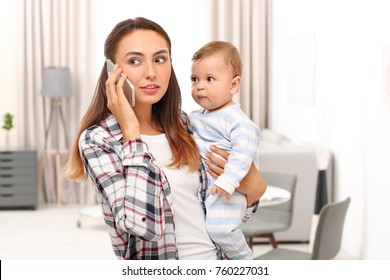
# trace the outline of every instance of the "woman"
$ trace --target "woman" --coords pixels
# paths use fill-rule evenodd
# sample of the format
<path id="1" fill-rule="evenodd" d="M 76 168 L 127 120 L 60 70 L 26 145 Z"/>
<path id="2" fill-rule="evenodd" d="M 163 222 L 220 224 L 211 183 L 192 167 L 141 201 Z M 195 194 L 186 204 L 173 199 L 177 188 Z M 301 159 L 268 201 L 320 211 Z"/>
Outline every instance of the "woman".
<path id="1" fill-rule="evenodd" d="M 120 259 L 224 259 L 225 257 L 217 246 L 210 240 L 205 229 L 204 194 L 207 183 L 206 168 L 200 157 L 197 147 L 187 128 L 187 119 L 185 114 L 181 112 L 181 94 L 171 63 L 171 42 L 165 31 L 158 24 L 143 18 L 136 18 L 123 21 L 116 25 L 105 41 L 105 57 L 117 64 L 107 76 L 105 65 L 101 73 L 93 100 L 82 121 L 66 170 L 67 177 L 74 180 L 84 179 L 86 175 L 91 178 L 96 190 L 115 254 Z M 248 201 L 248 213 L 253 212 L 257 201 L 265 191 L 265 182 L 254 168 L 241 184 Z M 216 176 L 222 173 L 225 162 L 210 154 L 207 164 L 211 175 Z M 123 84 L 127 77 L 134 86 L 136 97 L 135 107 L 131 107 L 123 92 Z M 214 148 L 214 150 L 226 158 L 228 154 Z M 260 187 L 250 187 L 255 184 Z"/>

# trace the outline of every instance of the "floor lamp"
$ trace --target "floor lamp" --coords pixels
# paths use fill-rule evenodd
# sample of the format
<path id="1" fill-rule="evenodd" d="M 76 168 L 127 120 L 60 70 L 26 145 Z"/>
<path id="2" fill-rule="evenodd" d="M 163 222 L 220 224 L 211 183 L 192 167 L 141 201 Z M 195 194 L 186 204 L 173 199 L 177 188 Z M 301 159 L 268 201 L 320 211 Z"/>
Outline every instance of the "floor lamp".
<path id="1" fill-rule="evenodd" d="M 65 139 L 65 145 L 66 149 L 69 148 L 69 144 L 61 102 L 62 98 L 71 97 L 73 94 L 71 75 L 70 71 L 68 67 L 48 67 L 44 68 L 41 94 L 43 97 L 47 97 L 51 99 L 49 122 L 47 126 L 45 121 L 45 152 L 49 154 L 55 154 L 56 181 L 57 201 L 58 206 L 61 206 L 62 202 L 61 176 L 60 161 L 61 150 L 60 149 L 60 123 L 62 124 L 63 132 Z M 56 128 L 56 145 L 55 149 L 48 149 L 48 138 L 53 126 L 53 119 L 56 119 L 55 130 Z"/>

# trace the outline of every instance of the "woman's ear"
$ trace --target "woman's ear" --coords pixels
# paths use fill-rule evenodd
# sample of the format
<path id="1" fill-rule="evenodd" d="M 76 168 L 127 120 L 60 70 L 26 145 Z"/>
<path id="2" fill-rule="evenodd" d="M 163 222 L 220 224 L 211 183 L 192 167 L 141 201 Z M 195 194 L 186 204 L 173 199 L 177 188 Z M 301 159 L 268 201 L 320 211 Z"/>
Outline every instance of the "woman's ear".
<path id="1" fill-rule="evenodd" d="M 232 95 L 236 94 L 239 90 L 241 81 L 241 77 L 239 76 L 237 76 L 232 80 L 231 85 L 230 94 Z"/>

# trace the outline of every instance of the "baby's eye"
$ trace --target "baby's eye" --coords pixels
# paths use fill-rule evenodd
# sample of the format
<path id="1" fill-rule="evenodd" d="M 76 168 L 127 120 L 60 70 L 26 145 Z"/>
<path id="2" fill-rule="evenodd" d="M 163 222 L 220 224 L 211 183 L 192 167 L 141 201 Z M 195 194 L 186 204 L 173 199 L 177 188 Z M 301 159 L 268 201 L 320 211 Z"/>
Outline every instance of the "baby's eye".
<path id="1" fill-rule="evenodd" d="M 191 77 L 191 82 L 194 83 L 198 81 L 199 80 L 195 77 Z"/>
<path id="2" fill-rule="evenodd" d="M 209 82 L 216 80 L 212 77 L 208 77 L 207 80 Z"/>

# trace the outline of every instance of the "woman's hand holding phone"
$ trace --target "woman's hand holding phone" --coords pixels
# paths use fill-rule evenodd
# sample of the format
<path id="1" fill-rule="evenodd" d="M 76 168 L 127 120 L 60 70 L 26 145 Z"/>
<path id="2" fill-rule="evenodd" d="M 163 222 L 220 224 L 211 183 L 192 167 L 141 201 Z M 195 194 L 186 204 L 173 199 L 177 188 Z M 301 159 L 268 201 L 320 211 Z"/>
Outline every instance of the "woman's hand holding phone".
<path id="1" fill-rule="evenodd" d="M 128 101 L 133 108 L 135 105 L 135 91 L 134 87 L 131 82 L 127 79 L 125 79 L 125 81 L 123 84 L 123 91 Z M 107 75 L 111 72 L 115 65 L 114 64 L 110 59 L 106 59 L 106 63 Z M 119 79 L 119 76 L 116 81 L 117 83 Z"/>
<path id="2" fill-rule="evenodd" d="M 108 78 L 105 84 L 106 85 L 107 105 L 108 108 L 115 117 L 119 124 L 122 130 L 123 136 L 123 143 L 125 143 L 129 140 L 133 138 L 140 138 L 139 123 L 137 118 L 124 93 L 123 89 L 123 85 L 126 79 L 126 75 L 122 74 L 121 68 L 116 64 L 113 69 L 108 73 Z"/>

